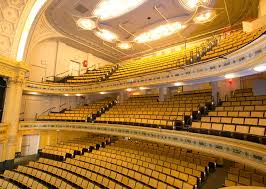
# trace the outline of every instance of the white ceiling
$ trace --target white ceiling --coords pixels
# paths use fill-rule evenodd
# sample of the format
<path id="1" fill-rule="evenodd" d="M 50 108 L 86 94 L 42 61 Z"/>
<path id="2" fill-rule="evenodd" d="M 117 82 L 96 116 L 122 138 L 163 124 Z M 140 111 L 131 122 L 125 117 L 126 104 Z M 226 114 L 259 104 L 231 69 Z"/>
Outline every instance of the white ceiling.
<path id="1" fill-rule="evenodd" d="M 224 0 L 214 0 L 210 7 L 219 9 L 217 11 L 218 15 L 216 19 L 210 23 L 200 25 L 198 24 L 191 24 L 181 32 L 157 41 L 151 42 L 147 45 L 143 44 L 134 44 L 132 49 L 128 50 L 122 50 L 117 48 L 115 44 L 104 42 L 92 32 L 79 29 L 76 25 L 75 20 L 80 17 L 91 16 L 94 9 L 99 1 L 100 0 L 54 0 L 45 13 L 47 18 L 50 23 L 56 30 L 65 35 L 83 43 L 87 44 L 87 46 L 80 46 L 81 49 L 86 51 L 106 60 L 113 62 L 118 62 L 130 58 L 139 56 L 143 54 L 152 52 L 166 47 L 171 46 L 189 39 L 189 38 L 228 26 L 229 22 L 224 7 Z M 126 28 L 130 33 L 137 34 L 142 32 L 155 25 L 159 25 L 166 22 L 165 21 L 154 8 L 155 5 L 161 13 L 169 20 L 184 21 L 189 19 L 193 13 L 187 11 L 179 4 L 178 0 L 148 0 L 143 5 L 132 11 L 119 17 L 109 20 L 100 22 L 99 24 L 101 28 L 105 28 L 117 34 L 121 40 L 128 40 L 132 39 L 132 36 L 123 30 L 120 26 Z M 249 18 L 255 18 L 257 15 L 258 0 L 226 0 L 230 21 L 233 24 L 241 23 L 242 20 Z M 68 40 L 68 44 L 72 44 L 76 47 L 79 47 L 79 45 Z M 84 9 L 83 12 L 78 11 L 77 8 Z"/>

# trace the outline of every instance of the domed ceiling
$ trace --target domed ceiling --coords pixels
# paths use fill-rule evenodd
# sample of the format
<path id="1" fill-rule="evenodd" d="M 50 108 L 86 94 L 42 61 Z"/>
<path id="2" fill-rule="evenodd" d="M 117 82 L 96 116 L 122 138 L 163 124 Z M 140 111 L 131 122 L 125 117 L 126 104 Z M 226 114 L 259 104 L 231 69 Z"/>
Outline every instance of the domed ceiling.
<path id="1" fill-rule="evenodd" d="M 79 45 L 79 43 L 86 44 L 86 51 L 106 60 L 113 62 L 117 62 L 131 58 L 137 57 L 167 47 L 202 36 L 212 35 L 210 32 L 218 30 L 222 32 L 225 27 L 232 26 L 239 27 L 243 20 L 250 20 L 257 17 L 258 0 L 54 0 L 45 12 L 46 17 L 50 24 L 59 32 L 73 39 L 64 41 L 73 46 L 84 50 L 84 45 Z"/>

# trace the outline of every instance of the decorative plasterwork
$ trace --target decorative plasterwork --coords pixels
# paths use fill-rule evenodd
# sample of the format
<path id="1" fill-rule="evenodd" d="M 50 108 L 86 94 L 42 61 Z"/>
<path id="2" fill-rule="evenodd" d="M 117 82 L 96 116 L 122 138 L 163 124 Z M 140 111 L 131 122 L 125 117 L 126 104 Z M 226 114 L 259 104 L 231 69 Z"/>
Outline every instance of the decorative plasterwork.
<path id="1" fill-rule="evenodd" d="M 14 40 L 14 36 L 16 35 L 17 28 L 23 11 L 27 2 L 27 0 L 1 0 L 0 3 L 0 55 L 9 56 L 11 55 L 11 51 Z"/>
<path id="2" fill-rule="evenodd" d="M 23 81 L 25 77 L 26 71 L 27 73 L 30 69 L 29 65 L 27 63 L 23 62 L 18 62 L 5 57 L 0 56 L 0 76 L 6 77 L 10 78 L 14 80 L 19 80 Z"/>
<path id="3" fill-rule="evenodd" d="M 92 93 L 104 91 L 120 90 L 130 88 L 135 88 L 139 87 L 156 85 L 169 84 L 177 82 L 205 79 L 207 78 L 218 77 L 224 78 L 223 76 L 227 73 L 237 72 L 243 70 L 251 68 L 266 61 L 266 49 L 265 45 L 266 41 L 266 36 L 262 36 L 254 42 L 243 48 L 227 56 L 227 59 L 216 59 L 211 61 L 198 64 L 180 69 L 180 68 L 150 75 L 116 81 L 112 81 L 94 84 L 86 85 L 88 84 L 73 85 L 48 84 L 33 82 L 28 81 L 24 90 L 27 92 L 35 92 L 55 94 L 73 94 Z"/>
<path id="4" fill-rule="evenodd" d="M 8 125 L 4 123 L 0 123 L 0 141 L 4 141 L 8 138 L 6 137 Z"/>
<path id="5" fill-rule="evenodd" d="M 29 130 L 55 130 L 80 131 L 89 132 L 112 135 L 125 136 L 157 142 L 196 150 L 212 154 L 216 156 L 221 157 L 239 162 L 245 163 L 245 164 L 260 170 L 266 172 L 266 148 L 264 145 L 233 139 L 207 135 L 191 133 L 180 131 L 173 131 L 162 129 L 146 128 L 134 126 L 122 125 L 99 124 L 91 123 L 81 123 L 59 122 L 20 122 L 20 131 Z"/>
<path id="6" fill-rule="evenodd" d="M 44 14 L 42 14 L 39 19 L 38 21 L 35 25 L 34 30 L 31 36 L 29 43 L 28 53 L 39 43 L 45 40 L 53 38 L 57 38 L 64 37 L 64 36 L 57 32 L 48 22 Z"/>

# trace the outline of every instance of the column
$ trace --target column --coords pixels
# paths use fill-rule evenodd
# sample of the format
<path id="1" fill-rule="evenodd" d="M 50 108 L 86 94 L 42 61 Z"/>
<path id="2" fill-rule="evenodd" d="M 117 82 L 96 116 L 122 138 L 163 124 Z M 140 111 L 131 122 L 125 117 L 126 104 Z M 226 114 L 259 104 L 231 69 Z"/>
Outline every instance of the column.
<path id="1" fill-rule="evenodd" d="M 8 168 L 12 168 L 15 156 L 15 153 L 17 149 L 17 140 L 19 121 L 20 112 L 22 95 L 22 89 L 23 81 L 19 79 L 9 79 L 8 81 L 5 99 L 5 103 L 2 121 L 7 124 L 8 124 L 7 141 L 7 148 L 5 156 L 5 167 Z"/>
<path id="2" fill-rule="evenodd" d="M 214 100 L 214 104 L 217 105 L 219 100 L 218 97 L 219 99 L 219 92 L 218 81 L 213 81 L 215 82 L 211 82 L 212 91 L 212 95 Z"/>
<path id="3" fill-rule="evenodd" d="M 128 99 L 129 97 L 129 95 L 127 91 L 121 91 L 118 97 L 118 103 L 122 103 Z"/>
<path id="4" fill-rule="evenodd" d="M 169 89 L 168 87 L 162 87 L 160 88 L 159 89 L 159 101 L 162 102 L 168 97 L 169 97 L 170 94 Z"/>

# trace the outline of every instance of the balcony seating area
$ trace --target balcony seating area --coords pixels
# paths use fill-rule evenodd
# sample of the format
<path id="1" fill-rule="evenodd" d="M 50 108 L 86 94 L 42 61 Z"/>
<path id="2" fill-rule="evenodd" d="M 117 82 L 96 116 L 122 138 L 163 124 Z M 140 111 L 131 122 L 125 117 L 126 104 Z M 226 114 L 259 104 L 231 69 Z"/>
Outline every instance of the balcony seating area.
<path id="1" fill-rule="evenodd" d="M 259 171 L 253 168 L 248 167 L 243 164 L 237 163 L 235 162 L 233 166 L 231 167 L 230 168 L 227 174 L 227 177 L 224 184 L 225 187 L 236 186 L 249 186 L 266 187 L 266 177 L 265 173 Z"/>
<path id="2" fill-rule="evenodd" d="M 62 121 L 81 122 L 86 122 L 89 118 L 89 120 L 92 119 L 93 115 L 99 114 L 100 113 L 113 104 L 114 100 L 110 98 L 106 98 L 106 99 L 101 100 L 87 105 L 76 108 L 71 109 L 56 113 L 49 113 L 48 115 L 44 115 L 38 116 L 37 120 L 40 121 Z"/>
<path id="3" fill-rule="evenodd" d="M 72 158 L 78 155 L 84 154 L 86 152 L 90 152 L 94 149 L 99 149 L 100 146 L 104 146 L 110 143 L 110 137 L 104 136 L 91 135 L 90 137 L 82 138 L 76 138 L 68 141 L 62 142 L 60 142 L 55 145 L 48 145 L 44 147 L 44 148 L 40 150 L 40 157 L 42 157 L 52 159 L 59 161 L 63 161 L 67 158 Z"/>
<path id="4" fill-rule="evenodd" d="M 207 116 L 203 116 L 199 122 L 193 122 L 191 127 L 191 131 L 200 133 L 217 135 L 221 136 L 232 137 L 239 139 L 244 139 L 255 142 L 265 143 L 266 116 L 266 96 L 254 96 L 252 90 L 253 89 L 244 89 L 242 90 L 236 90 L 232 97 L 228 98 L 226 101 L 222 102 L 221 106 L 217 106 L 214 111 L 210 111 Z"/>
<path id="5" fill-rule="evenodd" d="M 119 103 L 114 106 L 108 111 L 101 115 L 101 117 L 96 118 L 96 122 L 100 123 L 121 124 L 126 124 L 140 126 L 162 127 L 165 128 L 173 129 L 173 127 L 179 125 L 183 125 L 186 118 L 190 118 L 195 111 L 197 114 L 201 107 L 205 106 L 207 103 L 211 103 L 212 99 L 211 93 L 209 90 L 203 91 L 192 91 L 188 92 L 180 93 L 168 98 L 161 102 L 159 102 L 159 97 L 155 95 L 133 96 L 124 102 L 123 103 Z"/>
<path id="6" fill-rule="evenodd" d="M 87 72 L 78 76 L 74 76 L 73 78 L 67 80 L 67 82 L 72 84 L 79 83 L 90 83 L 103 81 L 105 80 L 117 70 L 119 65 L 117 64 L 115 65 L 109 65 L 102 67 L 98 69 L 91 70 L 87 70 Z"/>
<path id="7" fill-rule="evenodd" d="M 115 80 L 122 79 L 130 77 L 134 77 L 143 75 L 152 74 L 158 72 L 175 69 L 179 67 L 185 66 L 191 64 L 202 62 L 216 58 L 218 58 L 221 56 L 229 54 L 245 46 L 259 37 L 265 32 L 266 26 L 250 33 L 247 33 L 242 31 L 233 31 L 229 34 L 216 36 L 216 38 L 210 40 L 203 43 L 199 46 L 195 46 L 175 52 L 153 57 L 142 58 L 137 60 L 131 60 L 124 63 L 120 63 L 123 65 L 108 79 Z"/>
<path id="8" fill-rule="evenodd" d="M 178 51 L 155 56 L 141 58 L 136 60 L 130 60 L 122 63 L 118 70 L 108 79 L 113 80 L 117 80 L 126 78 L 139 76 L 156 73 L 168 70 L 176 69 L 177 68 L 183 66 L 189 62 L 191 58 L 195 61 L 200 60 L 200 57 L 203 56 L 216 45 L 217 41 L 215 38 L 207 40 L 200 45 L 198 44 L 185 48 L 182 48 Z"/>
<path id="9" fill-rule="evenodd" d="M 265 32 L 266 28 L 266 27 L 262 27 L 264 28 L 260 28 L 252 32 L 248 33 L 245 32 L 241 30 L 239 31 L 234 31 L 230 33 L 230 35 L 221 36 L 221 38 L 219 41 L 219 43 L 208 52 L 207 51 L 206 55 L 201 58 L 201 61 L 205 61 L 209 59 L 218 58 L 219 56 L 223 56 L 231 53 L 245 46 L 259 37 Z"/>

